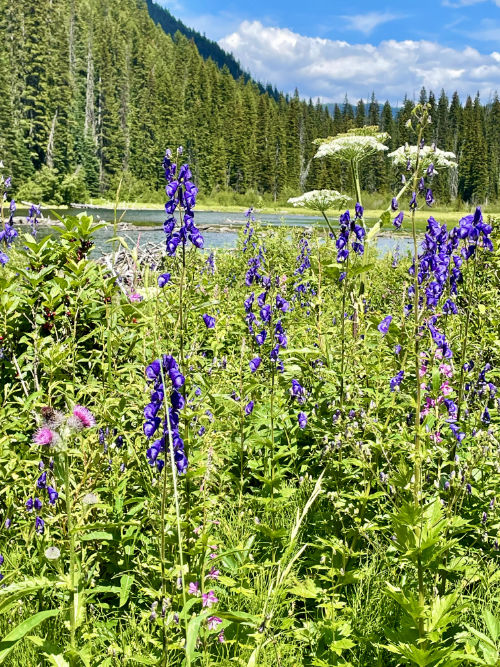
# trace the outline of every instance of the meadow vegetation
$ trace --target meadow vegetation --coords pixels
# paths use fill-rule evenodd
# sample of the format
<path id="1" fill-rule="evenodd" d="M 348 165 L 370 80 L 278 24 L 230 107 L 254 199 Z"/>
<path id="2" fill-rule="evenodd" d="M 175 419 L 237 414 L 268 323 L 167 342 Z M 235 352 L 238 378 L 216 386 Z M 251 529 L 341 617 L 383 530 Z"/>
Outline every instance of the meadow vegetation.
<path id="1" fill-rule="evenodd" d="M 195 223 L 196 186 L 188 165 L 168 150 L 163 165 L 167 188 L 165 255 L 138 266 L 132 279 L 122 279 L 114 269 L 114 256 L 123 239 L 112 239 L 106 263 L 88 258 L 94 232 L 103 224 L 86 215 L 64 218 L 58 235 L 37 239 L 38 209 L 30 210 L 31 234 L 20 235 L 2 209 L 0 269 L 0 468 L 2 475 L 0 545 L 0 662 L 7 665 L 315 666 L 500 665 L 500 541 L 498 403 L 500 263 L 497 222 L 479 208 L 447 225 L 429 207 L 425 239 L 416 238 L 416 212 L 432 204 L 433 170 L 444 157 L 423 151 L 422 128 L 427 126 L 428 107 L 417 106 L 411 119 L 418 138 L 414 154 L 408 149 L 400 193 L 380 206 L 376 224 L 367 227 L 360 196 L 338 217 L 331 213 L 334 190 L 325 211 L 331 231 L 261 227 L 250 208 L 236 250 L 207 252 Z M 377 257 L 375 238 L 392 224 L 413 235 L 414 253 Z M 321 209 L 326 195 L 309 195 L 302 200 Z M 361 164 L 370 141 L 359 140 Z M 8 204 L 10 181 L 2 182 Z M 321 151 L 337 150 L 332 139 Z"/>

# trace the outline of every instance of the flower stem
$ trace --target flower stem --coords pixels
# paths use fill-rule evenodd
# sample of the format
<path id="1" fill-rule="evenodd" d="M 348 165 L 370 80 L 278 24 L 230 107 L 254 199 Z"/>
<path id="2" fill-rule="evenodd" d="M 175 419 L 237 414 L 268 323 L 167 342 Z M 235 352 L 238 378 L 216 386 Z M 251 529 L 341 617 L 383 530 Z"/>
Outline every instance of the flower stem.
<path id="1" fill-rule="evenodd" d="M 420 433 L 421 405 L 421 389 L 419 372 L 420 368 L 419 321 L 419 291 L 418 272 L 419 268 L 418 255 L 418 247 L 415 214 L 415 208 L 412 208 L 412 231 L 414 254 L 414 329 L 414 354 L 416 389 L 415 430 L 414 451 L 414 486 L 413 493 L 415 506 L 420 506 L 421 498 L 422 456 Z M 423 128 L 427 121 L 427 112 L 424 110 L 419 129 L 415 170 L 413 176 L 413 190 L 416 191 L 420 164 L 420 145 L 423 132 Z M 424 609 L 425 601 L 425 592 L 421 556 L 419 551 L 417 559 L 418 591 L 420 609 Z M 420 615 L 418 619 L 418 630 L 421 640 L 425 634 L 424 617 Z"/>
<path id="2" fill-rule="evenodd" d="M 341 361 L 340 384 L 340 401 L 341 409 L 343 408 L 344 398 L 344 385 L 345 363 L 345 351 L 346 347 L 345 334 L 345 313 L 347 293 L 348 274 L 349 264 L 349 255 L 346 260 L 346 274 L 344 281 L 342 299 L 341 326 Z"/>
<path id="3" fill-rule="evenodd" d="M 328 218 L 325 213 L 325 211 L 321 211 L 322 214 L 334 239 L 335 241 L 337 238 L 336 234 Z"/>
<path id="4" fill-rule="evenodd" d="M 478 247 L 476 246 L 474 257 L 472 283 L 470 287 L 467 291 L 467 310 L 464 335 L 460 357 L 460 362 L 461 366 L 459 384 L 458 404 L 457 415 L 457 423 L 459 422 L 461 415 L 464 390 L 464 377 L 465 371 L 464 367 L 466 350 L 467 348 L 469 329 L 472 310 L 472 298 L 474 294 L 477 268 Z M 455 440 L 450 452 L 450 461 L 455 460 L 456 450 L 456 440 Z"/>
<path id="5" fill-rule="evenodd" d="M 72 654 L 70 661 L 72 665 L 74 661 L 73 655 L 76 650 L 76 616 L 77 610 L 75 607 L 75 567 L 76 563 L 75 546 L 75 541 L 73 528 L 72 509 L 72 495 L 70 483 L 70 464 L 68 451 L 64 455 L 64 474 L 67 526 L 70 560 L 69 566 L 70 604 L 70 646 Z"/>

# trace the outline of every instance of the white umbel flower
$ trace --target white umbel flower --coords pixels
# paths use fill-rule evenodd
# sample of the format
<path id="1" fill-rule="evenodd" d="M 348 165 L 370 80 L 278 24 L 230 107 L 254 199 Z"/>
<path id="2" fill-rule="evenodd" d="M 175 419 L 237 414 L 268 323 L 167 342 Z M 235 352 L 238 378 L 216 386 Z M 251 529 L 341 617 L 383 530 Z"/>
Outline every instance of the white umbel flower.
<path id="1" fill-rule="evenodd" d="M 434 171 L 436 174 L 438 168 L 448 169 L 457 166 L 456 159 L 456 155 L 452 152 L 444 151 L 435 147 L 427 145 L 419 149 L 420 166 L 423 172 L 432 164 L 436 167 Z M 412 168 L 415 168 L 416 164 L 418 147 L 414 145 L 406 145 L 400 147 L 388 155 L 392 160 L 395 166 L 406 167 L 409 159 Z"/>
<path id="2" fill-rule="evenodd" d="M 307 192 L 298 197 L 291 198 L 287 201 L 295 207 L 306 208 L 323 212 L 335 208 L 340 209 L 346 206 L 347 203 L 351 198 L 335 190 L 330 190 L 325 189 L 321 190 L 315 190 Z"/>
<path id="3" fill-rule="evenodd" d="M 341 159 L 359 161 L 378 152 L 388 151 L 388 147 L 383 142 L 389 138 L 388 134 L 384 132 L 380 132 L 378 126 L 367 126 L 365 127 L 352 129 L 345 133 L 339 134 L 334 137 L 329 137 L 325 139 L 319 139 L 313 142 L 319 145 L 315 158 L 330 157 Z"/>

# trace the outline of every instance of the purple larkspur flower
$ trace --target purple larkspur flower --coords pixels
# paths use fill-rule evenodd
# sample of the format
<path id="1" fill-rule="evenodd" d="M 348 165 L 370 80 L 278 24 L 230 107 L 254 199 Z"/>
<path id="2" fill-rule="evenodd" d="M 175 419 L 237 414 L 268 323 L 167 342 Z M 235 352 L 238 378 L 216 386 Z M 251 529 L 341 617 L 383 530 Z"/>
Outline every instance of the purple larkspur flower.
<path id="1" fill-rule="evenodd" d="M 388 333 L 390 325 L 392 321 L 392 316 L 388 315 L 381 321 L 377 327 L 377 328 L 384 336 Z"/>
<path id="2" fill-rule="evenodd" d="M 249 401 L 245 407 L 245 413 L 247 416 L 251 414 L 253 412 L 254 406 L 254 401 Z"/>
<path id="3" fill-rule="evenodd" d="M 35 529 L 38 534 L 43 534 L 45 529 L 45 524 L 44 520 L 40 517 L 36 515 L 35 525 Z"/>
<path id="4" fill-rule="evenodd" d="M 402 225 L 404 218 L 404 213 L 405 212 L 401 211 L 395 217 L 393 220 L 393 224 L 396 229 L 400 229 Z"/>
<path id="5" fill-rule="evenodd" d="M 59 495 L 57 491 L 52 487 L 51 486 L 47 486 L 47 492 L 49 499 L 49 503 L 54 506 L 56 502 L 59 497 Z"/>
<path id="6" fill-rule="evenodd" d="M 215 327 L 215 318 L 205 313 L 203 316 L 203 319 L 205 324 L 208 329 L 211 329 Z"/>
<path id="7" fill-rule="evenodd" d="M 161 289 L 162 288 L 171 280 L 171 274 L 167 272 L 162 274 L 158 277 L 158 285 Z"/>
<path id="8" fill-rule="evenodd" d="M 250 360 L 249 365 L 252 373 L 256 372 L 260 365 L 262 361 L 260 357 L 255 357 L 254 359 Z"/>
<path id="9" fill-rule="evenodd" d="M 256 334 L 255 339 L 257 343 L 259 346 L 263 345 L 265 341 L 267 336 L 267 332 L 266 330 L 262 330 L 260 333 Z"/>
<path id="10" fill-rule="evenodd" d="M 391 392 L 397 391 L 396 390 L 396 388 L 399 388 L 403 379 L 404 375 L 404 371 L 400 370 L 390 381 L 390 388 Z"/>
<path id="11" fill-rule="evenodd" d="M 391 201 L 391 210 L 394 212 L 398 210 L 399 206 L 399 205 L 398 201 L 396 197 L 393 197 Z"/>
<path id="12" fill-rule="evenodd" d="M 300 412 L 298 415 L 298 424 L 301 429 L 305 429 L 308 421 L 307 416 L 304 412 Z"/>

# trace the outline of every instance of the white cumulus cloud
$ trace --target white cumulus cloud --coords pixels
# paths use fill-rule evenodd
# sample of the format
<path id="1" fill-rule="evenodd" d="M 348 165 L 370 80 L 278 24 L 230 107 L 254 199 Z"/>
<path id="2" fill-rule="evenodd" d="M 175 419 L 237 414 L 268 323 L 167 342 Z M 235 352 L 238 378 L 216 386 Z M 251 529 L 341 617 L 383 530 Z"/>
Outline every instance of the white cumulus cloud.
<path id="1" fill-rule="evenodd" d="M 344 41 L 304 36 L 285 28 L 266 27 L 259 21 L 243 21 L 236 30 L 219 41 L 220 46 L 232 53 L 255 78 L 265 83 L 269 82 L 286 92 L 292 92 L 296 86 L 302 96 L 320 97 L 324 101 L 341 101 L 346 93 L 352 99 L 367 98 L 374 90 L 379 100 L 389 99 L 392 103 L 401 102 L 405 94 L 418 96 L 420 88 L 424 86 L 438 94 L 443 87 L 448 93 L 457 90 L 462 95 L 480 93 L 484 101 L 488 100 L 493 92 L 500 89 L 500 64 L 497 52 L 483 53 L 469 46 L 459 49 L 445 47 L 435 42 L 408 40 L 387 40 L 376 44 L 354 44 Z"/>

